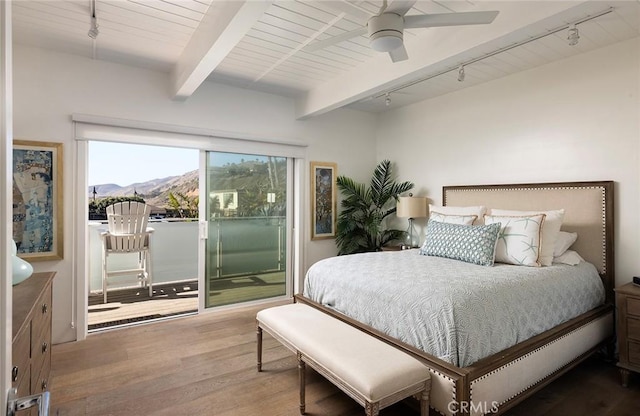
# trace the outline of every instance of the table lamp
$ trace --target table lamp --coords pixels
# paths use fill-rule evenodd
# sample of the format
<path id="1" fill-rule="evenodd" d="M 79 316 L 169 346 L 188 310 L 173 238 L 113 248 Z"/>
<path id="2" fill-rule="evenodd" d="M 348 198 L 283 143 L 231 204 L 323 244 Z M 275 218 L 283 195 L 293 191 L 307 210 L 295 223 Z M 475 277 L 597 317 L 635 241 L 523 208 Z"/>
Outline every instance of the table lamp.
<path id="1" fill-rule="evenodd" d="M 418 248 L 420 241 L 420 239 L 414 227 L 413 222 L 415 218 L 427 217 L 427 198 L 423 197 L 413 197 L 412 193 L 407 197 L 398 197 L 396 216 L 400 218 L 408 218 L 409 224 L 407 231 L 407 238 L 404 244 L 410 248 Z"/>

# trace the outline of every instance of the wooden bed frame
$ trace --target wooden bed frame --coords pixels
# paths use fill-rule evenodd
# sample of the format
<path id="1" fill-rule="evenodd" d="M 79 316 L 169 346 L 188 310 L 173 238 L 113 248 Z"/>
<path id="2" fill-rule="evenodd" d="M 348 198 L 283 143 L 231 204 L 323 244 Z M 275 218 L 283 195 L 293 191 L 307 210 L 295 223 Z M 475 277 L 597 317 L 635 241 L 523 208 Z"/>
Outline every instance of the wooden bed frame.
<path id="1" fill-rule="evenodd" d="M 521 343 L 479 361 L 468 367 L 457 367 L 300 295 L 295 295 L 295 301 L 313 306 L 364 331 L 418 358 L 430 369 L 432 377 L 431 406 L 438 412 L 445 415 L 468 415 L 501 414 L 543 387 L 603 347 L 611 348 L 613 344 L 613 290 L 614 286 L 613 213 L 613 199 L 614 183 L 610 181 L 586 182 L 468 186 L 443 186 L 443 205 L 458 206 L 482 205 L 491 208 L 527 210 L 545 210 L 565 208 L 562 230 L 578 232 L 579 238 L 573 247 L 588 261 L 595 265 L 603 281 L 606 293 L 605 304 Z"/>

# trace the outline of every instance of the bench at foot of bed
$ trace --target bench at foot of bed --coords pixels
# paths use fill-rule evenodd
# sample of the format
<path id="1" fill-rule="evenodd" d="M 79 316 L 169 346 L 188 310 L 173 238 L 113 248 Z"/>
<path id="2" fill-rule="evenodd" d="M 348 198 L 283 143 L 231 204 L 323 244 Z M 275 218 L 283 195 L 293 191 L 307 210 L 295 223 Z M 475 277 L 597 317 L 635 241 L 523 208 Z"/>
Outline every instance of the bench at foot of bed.
<path id="1" fill-rule="evenodd" d="M 378 415 L 379 410 L 410 396 L 414 395 L 420 400 L 421 416 L 429 415 L 430 370 L 416 359 L 401 351 L 343 322 L 307 305 L 299 304 L 291 304 L 265 309 L 257 313 L 257 363 L 258 371 L 262 371 L 262 335 L 263 329 L 292 351 L 297 354 L 299 365 L 300 387 L 300 413 L 305 414 L 305 369 L 307 364 L 363 406 L 367 415 Z"/>

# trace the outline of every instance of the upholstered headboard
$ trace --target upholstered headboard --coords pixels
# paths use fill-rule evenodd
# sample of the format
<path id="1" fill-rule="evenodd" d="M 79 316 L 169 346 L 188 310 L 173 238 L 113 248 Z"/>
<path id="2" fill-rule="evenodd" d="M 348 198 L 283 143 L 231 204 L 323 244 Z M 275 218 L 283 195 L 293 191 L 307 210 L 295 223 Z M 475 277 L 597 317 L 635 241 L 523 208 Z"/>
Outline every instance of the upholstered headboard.
<path id="1" fill-rule="evenodd" d="M 595 265 L 603 279 L 607 293 L 607 300 L 612 302 L 614 285 L 613 212 L 613 181 L 602 181 L 600 182 L 580 182 L 496 185 L 443 186 L 443 205 L 456 206 L 482 205 L 491 208 L 519 210 L 542 210 L 565 209 L 565 213 L 562 230 L 578 233 L 578 239 L 572 247 L 586 260 Z"/>

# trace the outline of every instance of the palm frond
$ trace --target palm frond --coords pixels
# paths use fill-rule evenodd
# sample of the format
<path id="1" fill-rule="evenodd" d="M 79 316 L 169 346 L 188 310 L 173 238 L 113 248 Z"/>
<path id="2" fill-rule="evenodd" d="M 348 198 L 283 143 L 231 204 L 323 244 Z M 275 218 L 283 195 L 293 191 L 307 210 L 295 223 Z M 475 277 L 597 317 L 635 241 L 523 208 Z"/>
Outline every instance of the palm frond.
<path id="1" fill-rule="evenodd" d="M 392 166 L 390 160 L 384 160 L 377 165 L 373 173 L 369 187 L 344 176 L 336 177 L 337 188 L 342 192 L 343 198 L 340 205 L 341 209 L 336 225 L 336 243 L 338 247 L 338 254 L 341 255 L 380 250 L 382 246 L 396 240 L 402 240 L 406 232 L 398 230 L 383 230 L 383 219 L 396 211 L 395 204 L 391 207 L 391 202 L 397 201 L 399 194 L 413 188 L 413 183 L 409 182 L 395 183 L 391 171 Z"/>

